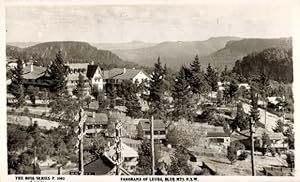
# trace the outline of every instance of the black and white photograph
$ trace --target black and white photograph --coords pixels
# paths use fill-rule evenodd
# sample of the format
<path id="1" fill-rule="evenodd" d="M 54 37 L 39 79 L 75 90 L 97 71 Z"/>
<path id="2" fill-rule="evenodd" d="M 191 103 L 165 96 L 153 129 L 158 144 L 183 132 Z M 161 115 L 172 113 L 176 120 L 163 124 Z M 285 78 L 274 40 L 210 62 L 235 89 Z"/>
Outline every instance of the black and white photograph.
<path id="1" fill-rule="evenodd" d="M 196 3 L 175 3 L 105 4 L 29 4 L 9 4 L 5 6 L 6 88 L 6 125 L 6 137 L 7 175 L 46 175 L 77 176 L 81 175 L 136 176 L 155 175 L 156 177 L 168 175 L 179 176 L 295 176 L 294 82 L 293 51 L 294 3 L 290 1 L 230 1 L 200 1 Z"/>

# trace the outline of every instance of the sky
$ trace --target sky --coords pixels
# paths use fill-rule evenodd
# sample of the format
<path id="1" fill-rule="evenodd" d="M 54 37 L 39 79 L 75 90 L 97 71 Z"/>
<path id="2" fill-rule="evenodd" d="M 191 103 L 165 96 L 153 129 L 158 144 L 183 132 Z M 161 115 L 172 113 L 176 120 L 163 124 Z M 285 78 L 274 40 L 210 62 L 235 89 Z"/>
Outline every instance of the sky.
<path id="1" fill-rule="evenodd" d="M 179 41 L 189 41 L 204 40 L 211 37 L 224 36 L 230 36 L 264 38 L 285 37 L 292 36 L 293 24 L 293 8 L 291 3 L 284 3 L 284 1 L 256 1 L 256 3 L 232 0 L 231 3 L 206 3 L 210 1 L 202 1 L 205 3 L 191 4 L 163 4 L 117 5 L 58 5 L 54 6 L 46 5 L 22 6 L 18 5 L 11 5 L 6 7 L 6 42 L 36 42 L 59 41 L 77 41 L 109 43 L 140 41 L 148 42 Z"/>

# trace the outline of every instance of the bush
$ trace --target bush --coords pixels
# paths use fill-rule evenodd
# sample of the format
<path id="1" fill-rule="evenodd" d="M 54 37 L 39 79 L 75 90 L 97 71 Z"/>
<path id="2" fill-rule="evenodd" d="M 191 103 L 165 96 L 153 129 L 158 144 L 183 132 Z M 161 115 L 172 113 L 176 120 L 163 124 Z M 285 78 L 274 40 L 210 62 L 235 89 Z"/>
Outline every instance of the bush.
<path id="1" fill-rule="evenodd" d="M 288 153 L 287 156 L 286 160 L 288 164 L 289 167 L 294 168 L 295 164 L 294 155 L 294 153 Z"/>
<path id="2" fill-rule="evenodd" d="M 273 157 L 277 156 L 276 155 L 276 152 L 274 148 L 271 148 L 270 151 Z"/>
<path id="3" fill-rule="evenodd" d="M 29 110 L 26 106 L 23 111 L 24 114 L 27 115 L 28 115 L 30 111 Z"/>
<path id="4" fill-rule="evenodd" d="M 240 160 L 244 160 L 248 157 L 248 153 L 246 152 L 242 152 L 239 157 L 238 159 Z"/>

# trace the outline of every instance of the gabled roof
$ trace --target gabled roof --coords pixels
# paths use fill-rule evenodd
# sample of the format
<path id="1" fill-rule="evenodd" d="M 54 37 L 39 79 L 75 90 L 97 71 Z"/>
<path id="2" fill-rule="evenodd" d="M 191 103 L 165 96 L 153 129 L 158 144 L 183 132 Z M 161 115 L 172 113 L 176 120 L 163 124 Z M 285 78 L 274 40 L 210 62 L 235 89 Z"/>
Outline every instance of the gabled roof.
<path id="1" fill-rule="evenodd" d="M 105 158 L 106 157 L 102 157 L 88 163 L 84 165 L 84 172 L 87 173 L 95 173 L 95 175 L 105 175 L 107 174 L 114 168 L 114 164 L 110 162 L 111 161 Z"/>
<path id="2" fill-rule="evenodd" d="M 135 158 L 139 157 L 138 152 L 134 150 L 134 149 L 122 142 L 121 145 L 121 153 L 122 157 L 127 157 L 131 158 L 132 157 L 137 157 Z M 108 152 L 108 155 L 111 157 L 115 155 L 116 151 L 115 152 L 115 147 L 113 146 L 111 146 Z"/>
<path id="3" fill-rule="evenodd" d="M 87 75 L 86 75 L 89 79 L 93 77 L 98 68 L 100 69 L 101 68 L 97 65 L 88 65 L 87 70 Z"/>
<path id="4" fill-rule="evenodd" d="M 45 75 L 47 68 L 45 67 L 41 67 L 33 65 L 32 66 L 33 69 L 31 73 L 31 65 L 26 65 L 28 66 L 24 67 L 24 71 L 23 76 L 24 79 L 30 79 L 34 80 L 39 78 Z"/>
<path id="5" fill-rule="evenodd" d="M 107 114 L 103 113 L 94 113 L 95 117 L 93 119 L 93 113 L 87 113 L 87 117 L 88 115 L 86 122 L 84 123 L 89 124 L 108 124 L 108 119 Z"/>
<path id="6" fill-rule="evenodd" d="M 166 127 L 165 122 L 164 124 L 163 120 L 154 120 L 153 123 L 154 127 L 154 131 L 156 129 L 165 129 Z M 144 131 L 145 130 L 150 130 L 150 120 L 148 119 L 141 119 L 139 123 L 140 123 Z"/>
<path id="7" fill-rule="evenodd" d="M 87 68 L 89 64 L 90 63 L 69 63 L 65 64 L 67 66 L 71 69 L 87 69 Z"/>
<path id="8" fill-rule="evenodd" d="M 105 71 L 103 73 L 105 79 L 113 79 L 126 80 L 133 79 L 138 73 L 142 72 L 146 75 L 142 70 L 136 69 L 119 68 L 113 68 L 113 69 Z"/>

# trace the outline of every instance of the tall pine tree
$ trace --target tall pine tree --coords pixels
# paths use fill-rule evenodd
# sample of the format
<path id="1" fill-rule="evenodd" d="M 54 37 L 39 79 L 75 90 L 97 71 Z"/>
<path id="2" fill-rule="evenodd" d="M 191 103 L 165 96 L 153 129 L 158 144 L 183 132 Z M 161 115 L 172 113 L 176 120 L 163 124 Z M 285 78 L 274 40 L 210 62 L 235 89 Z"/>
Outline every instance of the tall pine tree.
<path id="1" fill-rule="evenodd" d="M 150 108 L 150 114 L 154 116 L 157 119 L 164 119 L 166 115 L 166 108 L 164 96 L 165 88 L 164 81 L 166 70 L 164 70 L 161 64 L 159 56 L 157 62 L 157 63 L 154 64 L 154 71 L 151 76 L 148 89 L 149 91 L 149 95 L 148 100 Z"/>
<path id="2" fill-rule="evenodd" d="M 23 84 L 24 81 L 23 76 L 24 72 L 23 63 L 23 61 L 19 58 L 18 57 L 17 66 L 16 68 L 11 70 L 11 85 L 8 86 L 8 91 L 13 94 L 16 98 L 18 102 L 17 101 L 16 107 L 22 107 L 25 103 L 24 85 Z"/>
<path id="3" fill-rule="evenodd" d="M 55 92 L 57 96 L 61 96 L 66 91 L 66 87 L 68 71 L 65 65 L 64 64 L 63 56 L 61 51 L 59 51 L 56 56 L 55 60 L 54 60 L 53 64 L 50 65 L 50 72 L 53 82 L 53 88 L 54 94 Z"/>
<path id="4" fill-rule="evenodd" d="M 173 88 L 172 96 L 174 100 L 173 102 L 174 104 L 174 109 L 173 114 L 172 114 L 175 120 L 178 120 L 184 118 L 190 120 L 191 118 L 191 106 L 192 108 L 191 101 L 191 94 L 189 84 L 186 78 L 185 70 L 186 69 L 182 66 L 176 78 Z"/>
<path id="5" fill-rule="evenodd" d="M 196 56 L 194 59 L 194 60 L 190 66 L 191 66 L 191 68 L 190 75 L 187 74 L 186 76 L 190 79 L 187 80 L 190 82 L 191 89 L 194 94 L 198 95 L 208 91 L 209 89 L 209 85 L 208 85 L 206 80 L 205 79 L 205 75 L 203 71 L 202 72 L 201 67 L 198 56 L 197 54 Z M 189 78 L 190 77 L 192 78 Z"/>
<path id="6" fill-rule="evenodd" d="M 205 75 L 205 77 L 212 91 L 217 91 L 218 87 L 217 83 L 218 79 L 218 73 L 212 68 L 210 64 L 208 64 L 207 71 Z"/>

